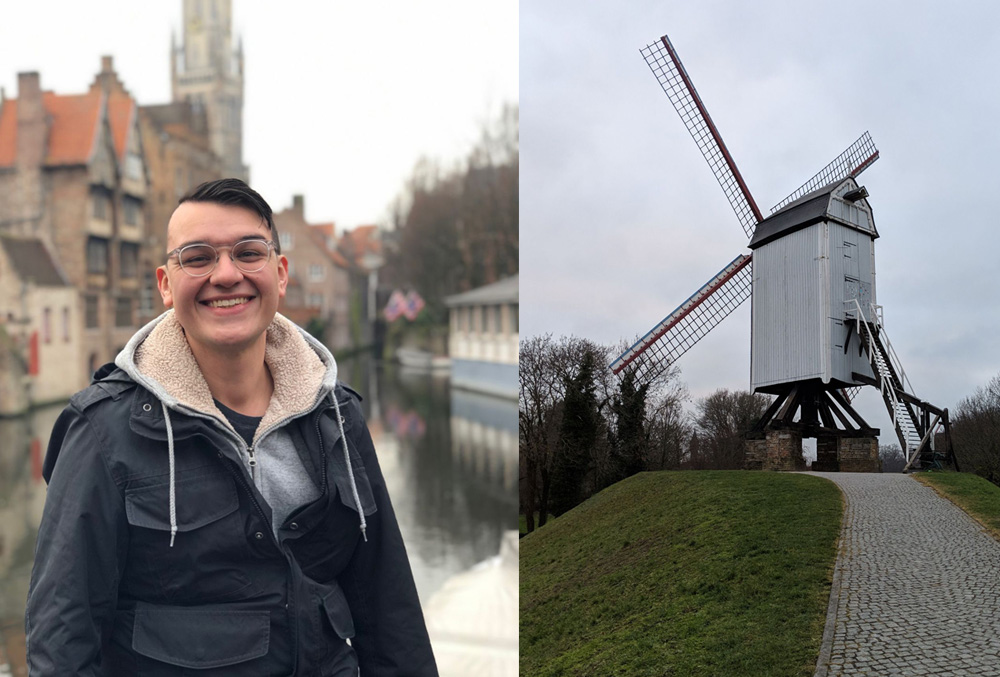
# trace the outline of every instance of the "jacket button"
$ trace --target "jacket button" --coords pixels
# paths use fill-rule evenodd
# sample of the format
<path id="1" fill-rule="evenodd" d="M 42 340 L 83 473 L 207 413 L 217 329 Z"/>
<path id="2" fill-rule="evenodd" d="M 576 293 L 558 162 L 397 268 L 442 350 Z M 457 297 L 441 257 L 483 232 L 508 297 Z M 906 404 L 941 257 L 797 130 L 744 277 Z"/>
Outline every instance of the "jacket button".
<path id="1" fill-rule="evenodd" d="M 258 531 L 258 532 L 255 533 L 254 536 L 257 540 L 262 540 L 264 537 L 263 533 Z"/>
<path id="2" fill-rule="evenodd" d="M 299 528 L 297 523 L 294 522 L 289 525 L 289 528 L 294 531 L 298 529 Z"/>

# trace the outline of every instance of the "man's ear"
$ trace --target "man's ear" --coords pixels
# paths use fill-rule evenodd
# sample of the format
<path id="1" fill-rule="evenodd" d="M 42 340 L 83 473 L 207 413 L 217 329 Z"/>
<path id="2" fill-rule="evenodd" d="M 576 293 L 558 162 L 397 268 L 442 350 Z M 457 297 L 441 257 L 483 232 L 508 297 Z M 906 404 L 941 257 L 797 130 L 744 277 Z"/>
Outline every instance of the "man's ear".
<path id="1" fill-rule="evenodd" d="M 172 308 L 173 304 L 172 293 L 170 289 L 169 280 L 165 266 L 161 266 L 156 269 L 157 284 L 163 303 L 166 308 Z"/>
<path id="2" fill-rule="evenodd" d="M 283 254 L 278 257 L 278 279 L 279 287 L 278 285 L 279 298 L 283 298 L 285 297 L 288 280 L 288 263 L 287 259 Z"/>

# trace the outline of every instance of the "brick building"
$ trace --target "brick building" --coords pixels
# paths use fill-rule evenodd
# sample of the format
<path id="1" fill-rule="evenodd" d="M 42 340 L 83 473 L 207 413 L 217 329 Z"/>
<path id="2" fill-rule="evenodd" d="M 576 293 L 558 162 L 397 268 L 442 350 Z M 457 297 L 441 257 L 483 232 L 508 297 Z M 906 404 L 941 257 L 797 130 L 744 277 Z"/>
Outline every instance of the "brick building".
<path id="1" fill-rule="evenodd" d="M 193 106 L 188 100 L 161 105 L 141 106 L 140 111 L 140 125 L 149 181 L 149 187 L 146 212 L 148 225 L 145 257 L 141 266 L 143 280 L 139 313 L 139 323 L 147 322 L 165 310 L 156 287 L 155 268 L 164 263 L 167 225 L 180 197 L 199 184 L 223 177 L 222 161 L 211 147 L 205 110 Z"/>
<path id="2" fill-rule="evenodd" d="M 347 260 L 350 273 L 351 303 L 360 321 L 353 328 L 352 342 L 356 345 L 371 345 L 377 341 L 376 325 L 379 320 L 379 310 L 388 298 L 388 292 L 379 295 L 379 271 L 385 262 L 380 231 L 376 225 L 363 225 L 344 232 L 336 244 L 337 251 Z"/>
<path id="3" fill-rule="evenodd" d="M 79 371 L 81 338 L 77 291 L 71 286 L 46 245 L 40 239 L 0 235 L 0 381 L 0 416 L 22 413 L 30 406 L 66 400 L 83 385 L 82 380 L 67 377 Z"/>
<path id="4" fill-rule="evenodd" d="M 83 359 L 68 379 L 85 382 L 94 368 L 113 358 L 135 330 L 140 284 L 140 251 L 146 232 L 144 212 L 147 193 L 147 180 L 137 104 L 115 74 L 111 57 L 102 57 L 101 70 L 86 93 L 66 96 L 42 90 L 39 73 L 19 73 L 17 98 L 0 100 L 0 232 L 10 236 L 37 238 L 49 248 L 77 295 L 77 321 Z"/>
<path id="5" fill-rule="evenodd" d="M 352 346 L 350 328 L 350 278 L 345 259 L 329 248 L 323 230 L 307 223 L 304 216 L 304 197 L 299 195 L 293 197 L 293 205 L 273 215 L 278 230 L 282 253 L 289 260 L 289 282 L 287 294 L 279 310 L 302 327 L 308 327 L 311 321 L 317 320 L 324 325 L 323 340 L 333 351 Z"/>

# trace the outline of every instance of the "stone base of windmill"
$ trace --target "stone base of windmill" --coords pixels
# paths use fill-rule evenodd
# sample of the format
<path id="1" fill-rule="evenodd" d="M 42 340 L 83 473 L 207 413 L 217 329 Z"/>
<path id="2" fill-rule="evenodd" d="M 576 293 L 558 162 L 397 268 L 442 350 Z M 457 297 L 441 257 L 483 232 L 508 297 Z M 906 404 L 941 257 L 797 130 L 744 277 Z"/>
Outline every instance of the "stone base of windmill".
<path id="1" fill-rule="evenodd" d="M 878 438 L 859 437 L 855 438 L 839 438 L 839 471 L 844 472 L 881 472 L 881 464 L 878 453 Z"/>
<path id="2" fill-rule="evenodd" d="M 878 439 L 874 437 L 839 437 L 827 436 L 817 438 L 817 459 L 812 466 L 812 470 L 822 472 L 881 472 L 881 464 L 878 454 Z"/>
<path id="3" fill-rule="evenodd" d="M 744 468 L 752 470 L 791 471 L 806 470 L 802 450 L 802 437 L 800 433 L 790 430 L 772 430 L 761 433 L 753 434 L 745 439 L 744 456 Z"/>

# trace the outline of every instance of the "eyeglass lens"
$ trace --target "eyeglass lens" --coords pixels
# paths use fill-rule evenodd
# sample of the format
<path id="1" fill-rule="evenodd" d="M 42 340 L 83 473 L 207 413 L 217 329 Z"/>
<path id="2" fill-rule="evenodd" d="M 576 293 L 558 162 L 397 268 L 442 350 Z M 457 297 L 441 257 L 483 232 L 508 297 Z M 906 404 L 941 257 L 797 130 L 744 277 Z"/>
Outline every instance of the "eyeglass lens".
<path id="1" fill-rule="evenodd" d="M 267 241 L 247 240 L 235 244 L 231 249 L 231 256 L 237 268 L 244 272 L 255 272 L 261 270 L 268 262 L 270 250 Z M 192 245 L 182 248 L 178 253 L 179 263 L 185 271 L 197 275 L 207 274 L 215 268 L 219 255 L 217 250 L 210 245 Z"/>

